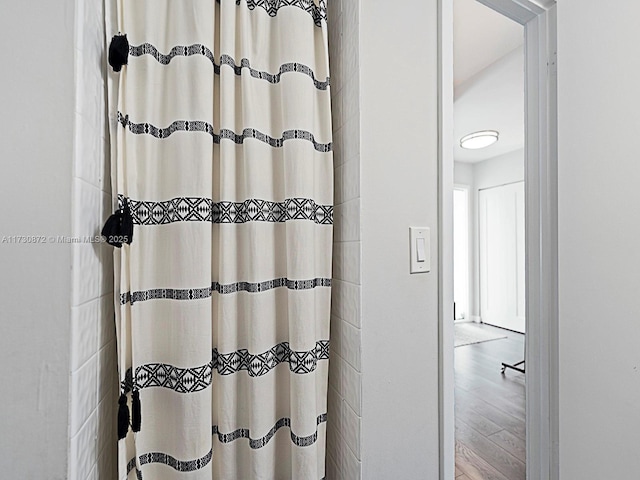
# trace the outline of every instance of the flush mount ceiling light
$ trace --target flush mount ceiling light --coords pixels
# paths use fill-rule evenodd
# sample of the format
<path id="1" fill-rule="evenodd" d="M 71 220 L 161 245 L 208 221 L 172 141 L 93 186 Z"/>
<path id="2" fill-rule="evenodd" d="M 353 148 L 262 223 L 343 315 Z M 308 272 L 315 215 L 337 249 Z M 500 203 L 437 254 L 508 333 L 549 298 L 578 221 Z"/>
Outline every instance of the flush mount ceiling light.
<path id="1" fill-rule="evenodd" d="M 461 138 L 460 143 L 460 147 L 467 149 L 479 149 L 487 147 L 493 144 L 498 141 L 499 135 L 498 131 L 490 130 L 480 131 L 472 133 Z"/>

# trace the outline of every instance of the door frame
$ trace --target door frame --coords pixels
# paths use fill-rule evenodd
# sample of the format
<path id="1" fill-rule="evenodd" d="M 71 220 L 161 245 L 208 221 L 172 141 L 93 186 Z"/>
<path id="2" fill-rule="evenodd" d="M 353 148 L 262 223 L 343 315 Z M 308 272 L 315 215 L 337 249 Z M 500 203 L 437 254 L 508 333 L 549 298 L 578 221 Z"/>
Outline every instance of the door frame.
<path id="1" fill-rule="evenodd" d="M 526 352 L 526 416 L 527 480 L 559 480 L 558 381 L 558 353 L 557 184 L 557 105 L 556 0 L 476 0 L 523 25 L 525 29 L 525 115 L 526 119 L 525 162 L 526 238 L 526 313 L 527 319 Z M 453 201 L 453 0 L 438 0 L 439 84 L 438 106 L 439 144 L 438 177 L 439 209 L 439 334 L 440 480 L 454 480 L 455 470 L 454 361 L 452 309 L 453 301 Z"/>

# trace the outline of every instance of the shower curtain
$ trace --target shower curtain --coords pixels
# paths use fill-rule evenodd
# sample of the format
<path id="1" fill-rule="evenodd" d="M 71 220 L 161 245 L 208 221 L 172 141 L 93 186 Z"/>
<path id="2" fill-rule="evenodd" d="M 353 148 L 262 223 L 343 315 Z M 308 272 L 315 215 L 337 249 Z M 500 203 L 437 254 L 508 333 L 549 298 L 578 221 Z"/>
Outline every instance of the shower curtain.
<path id="1" fill-rule="evenodd" d="M 112 95 L 113 181 L 119 207 L 133 219 L 133 241 L 115 250 L 116 317 L 122 413 L 128 415 L 119 445 L 119 479 L 314 480 L 324 478 L 331 270 L 333 176 L 326 10 L 324 0 L 117 0 L 117 23 L 111 30 L 127 35 L 128 55 Z"/>

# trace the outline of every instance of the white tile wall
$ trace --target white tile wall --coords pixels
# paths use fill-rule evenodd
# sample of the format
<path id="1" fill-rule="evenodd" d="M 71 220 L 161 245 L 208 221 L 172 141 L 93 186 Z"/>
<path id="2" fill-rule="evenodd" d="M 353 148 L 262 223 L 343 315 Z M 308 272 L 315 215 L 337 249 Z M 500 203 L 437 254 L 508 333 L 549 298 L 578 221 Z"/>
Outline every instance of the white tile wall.
<path id="1" fill-rule="evenodd" d="M 361 455 L 360 436 L 361 412 L 361 284 L 360 195 L 359 35 L 358 31 L 359 11 L 359 0 L 332 0 L 329 4 L 329 49 L 330 53 L 335 181 L 334 242 L 331 336 L 331 353 L 329 369 L 329 382 L 326 480 L 359 480 L 361 476 Z"/>
<path id="2" fill-rule="evenodd" d="M 340 389 L 346 402 L 350 408 L 357 416 L 361 416 L 361 373 L 349 364 L 341 364 Z M 359 447 L 356 453 L 359 457 Z"/>
<path id="3" fill-rule="evenodd" d="M 360 140 L 360 121 L 358 116 L 355 116 L 346 121 L 342 128 L 343 132 L 342 133 L 343 137 L 349 139 L 349 141 L 343 141 L 343 157 L 344 161 L 349 161 L 354 160 L 359 164 Z"/>
<path id="4" fill-rule="evenodd" d="M 96 464 L 96 448 L 97 440 L 96 436 L 97 422 L 97 415 L 95 409 L 89 416 L 78 433 L 71 437 L 70 441 L 68 479 L 77 479 L 81 478 L 86 480 Z"/>
<path id="5" fill-rule="evenodd" d="M 116 479 L 116 412 L 118 395 L 113 297 L 113 273 L 112 246 L 98 243 L 75 243 L 73 248 L 70 383 L 69 428 L 69 461 L 68 476 L 69 480 Z M 76 94 L 73 195 L 72 200 L 72 236 L 98 236 L 105 220 L 112 212 L 109 172 L 109 150 L 106 126 L 105 77 L 106 68 L 103 0 L 77 0 L 76 5 L 76 40 L 75 63 Z"/>

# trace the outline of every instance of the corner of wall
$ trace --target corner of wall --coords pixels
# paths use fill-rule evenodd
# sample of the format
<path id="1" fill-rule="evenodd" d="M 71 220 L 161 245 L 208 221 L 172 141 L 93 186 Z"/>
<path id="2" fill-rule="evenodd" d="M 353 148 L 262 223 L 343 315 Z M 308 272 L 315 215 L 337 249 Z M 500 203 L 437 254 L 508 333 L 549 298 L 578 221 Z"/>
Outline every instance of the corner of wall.
<path id="1" fill-rule="evenodd" d="M 359 97 L 359 0 L 337 0 L 329 3 L 329 17 L 328 21 L 332 100 L 332 112 L 334 147 L 334 246 L 331 327 L 331 348 L 328 401 L 327 450 L 327 480 L 359 480 L 361 476 L 361 449 L 360 445 L 361 417 L 361 295 L 360 186 L 360 120 Z"/>
<path id="2" fill-rule="evenodd" d="M 113 278 L 112 247 L 97 240 L 104 220 L 111 214 L 112 205 L 109 172 L 109 148 L 106 124 L 105 78 L 106 70 L 104 23 L 104 8 L 102 0 L 76 0 L 75 38 L 75 108 L 74 161 L 72 185 L 72 237 L 76 243 L 72 243 L 71 334 L 68 479 L 83 480 L 90 478 L 116 479 L 116 454 L 115 411 L 117 403 L 117 378 L 113 292 Z"/>

